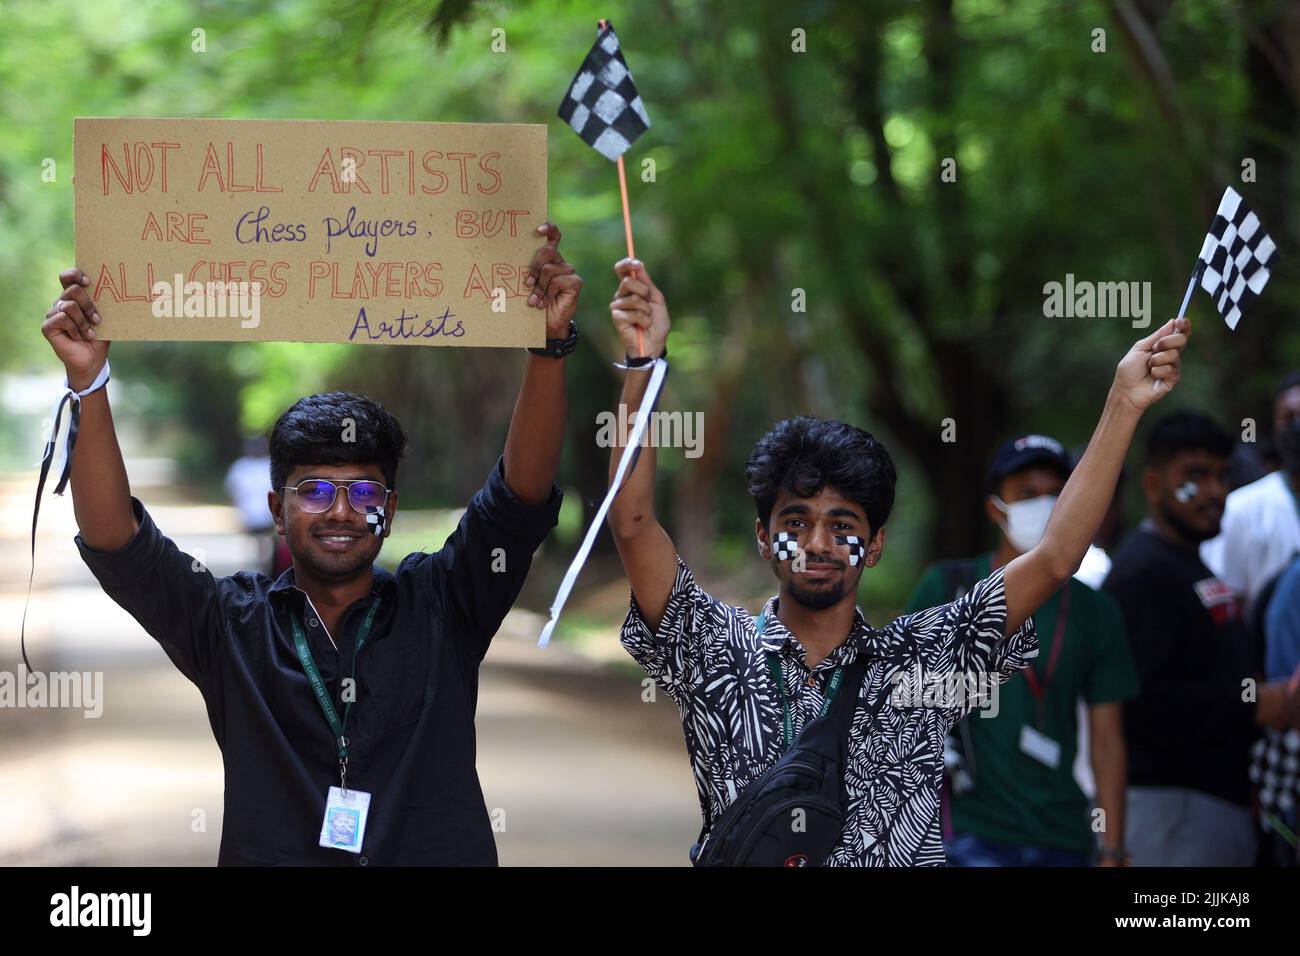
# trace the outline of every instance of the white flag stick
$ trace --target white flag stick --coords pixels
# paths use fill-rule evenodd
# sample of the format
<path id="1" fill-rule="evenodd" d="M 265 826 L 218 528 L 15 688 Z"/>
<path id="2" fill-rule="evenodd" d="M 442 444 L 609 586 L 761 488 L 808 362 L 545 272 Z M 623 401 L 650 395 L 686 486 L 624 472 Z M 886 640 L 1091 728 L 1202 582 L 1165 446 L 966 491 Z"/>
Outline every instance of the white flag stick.
<path id="1" fill-rule="evenodd" d="M 1180 307 L 1177 318 L 1181 318 L 1185 317 L 1186 312 L 1195 289 L 1201 273 L 1200 263 L 1198 259 L 1198 266 L 1194 272 L 1190 280 Z"/>
<path id="2" fill-rule="evenodd" d="M 667 370 L 667 362 L 662 359 L 655 359 L 648 384 L 635 420 L 633 428 L 608 491 L 589 527 L 580 548 L 565 574 L 550 610 L 551 616 L 543 629 L 538 642 L 538 647 L 546 647 L 564 606 L 602 526 L 613 499 L 621 488 L 633 456 L 639 447 L 642 436 L 648 426 L 650 415 Z"/>
<path id="3" fill-rule="evenodd" d="M 1212 243 L 1213 237 L 1208 235 L 1199 256 L 1178 312 L 1177 318 L 1184 318 L 1197 285 L 1203 273 L 1205 265 L 1206 248 Z M 1160 380 L 1156 379 L 1153 383 L 1152 391 L 1157 390 Z"/>

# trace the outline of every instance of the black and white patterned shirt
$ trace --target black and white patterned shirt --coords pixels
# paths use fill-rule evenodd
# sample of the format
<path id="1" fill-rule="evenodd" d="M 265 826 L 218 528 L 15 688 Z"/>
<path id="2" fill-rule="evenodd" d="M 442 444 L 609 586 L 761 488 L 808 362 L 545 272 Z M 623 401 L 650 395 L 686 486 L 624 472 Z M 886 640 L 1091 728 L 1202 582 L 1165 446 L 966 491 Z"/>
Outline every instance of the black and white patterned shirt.
<path id="1" fill-rule="evenodd" d="M 1037 657 L 1038 645 L 1032 616 L 1012 635 L 1003 637 L 1006 612 L 1002 568 L 995 571 L 955 602 L 897 618 L 882 629 L 871 627 L 858 607 L 851 636 L 810 671 L 801 645 L 777 617 L 777 596 L 767 601 L 765 634 L 757 635 L 756 618 L 743 608 L 729 606 L 703 591 L 679 555 L 676 579 L 657 634 L 652 633 L 634 597 L 619 640 L 639 664 L 677 702 L 702 809 L 714 822 L 745 788 L 777 761 L 784 749 L 781 698 L 765 659 L 768 651 L 780 654 L 796 734 L 818 714 L 830 673 L 864 653 L 870 655 L 850 733 L 846 774 L 848 810 L 841 839 L 825 864 L 875 866 L 944 865 L 939 798 L 943 772 L 943 741 L 949 728 L 976 705 L 981 682 L 1002 683 Z M 936 687 L 948 674 L 965 676 L 948 684 L 949 694 L 929 697 L 930 706 L 907 706 L 900 695 L 890 696 L 900 678 Z"/>

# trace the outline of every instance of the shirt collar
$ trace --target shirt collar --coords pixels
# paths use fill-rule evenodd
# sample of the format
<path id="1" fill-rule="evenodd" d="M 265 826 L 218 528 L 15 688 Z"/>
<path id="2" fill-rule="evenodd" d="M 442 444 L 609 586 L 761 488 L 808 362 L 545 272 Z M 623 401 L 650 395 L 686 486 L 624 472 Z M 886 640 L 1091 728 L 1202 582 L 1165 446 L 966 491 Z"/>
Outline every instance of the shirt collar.
<path id="1" fill-rule="evenodd" d="M 799 655 L 802 648 L 797 639 L 780 620 L 777 614 L 779 595 L 773 595 L 765 604 L 763 612 L 766 616 L 764 633 L 759 637 L 763 652 L 780 654 L 789 649 L 790 653 Z M 860 606 L 855 606 L 854 621 L 849 637 L 834 649 L 826 659 L 838 663 L 851 663 L 859 651 L 864 651 L 868 648 L 870 635 L 875 631 L 867 621 Z"/>
<path id="2" fill-rule="evenodd" d="M 373 571 L 372 594 L 379 594 L 385 597 L 391 597 L 397 585 L 396 578 L 392 573 L 375 564 Z M 268 594 L 285 593 L 304 593 L 296 586 L 295 569 L 290 565 L 276 580 L 268 590 Z"/>

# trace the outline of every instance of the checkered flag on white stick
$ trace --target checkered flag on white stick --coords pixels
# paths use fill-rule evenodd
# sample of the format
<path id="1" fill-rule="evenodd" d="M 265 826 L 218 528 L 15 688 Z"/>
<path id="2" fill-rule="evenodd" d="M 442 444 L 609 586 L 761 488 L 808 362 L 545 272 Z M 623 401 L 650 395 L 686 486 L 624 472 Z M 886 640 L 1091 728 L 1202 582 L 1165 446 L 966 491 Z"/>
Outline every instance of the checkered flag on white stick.
<path id="1" fill-rule="evenodd" d="M 584 141 L 611 161 L 616 161 L 651 124 L 620 48 L 619 41 L 610 21 L 605 21 L 596 41 L 576 74 L 557 114 L 578 133 Z"/>
<path id="2" fill-rule="evenodd" d="M 1241 196 L 1230 185 L 1225 191 L 1198 258 L 1201 287 L 1214 298 L 1216 307 L 1230 329 L 1235 329 L 1243 314 L 1262 291 L 1271 276 L 1271 268 L 1277 259 L 1275 244 L 1264 230 L 1258 217 L 1248 209 Z"/>

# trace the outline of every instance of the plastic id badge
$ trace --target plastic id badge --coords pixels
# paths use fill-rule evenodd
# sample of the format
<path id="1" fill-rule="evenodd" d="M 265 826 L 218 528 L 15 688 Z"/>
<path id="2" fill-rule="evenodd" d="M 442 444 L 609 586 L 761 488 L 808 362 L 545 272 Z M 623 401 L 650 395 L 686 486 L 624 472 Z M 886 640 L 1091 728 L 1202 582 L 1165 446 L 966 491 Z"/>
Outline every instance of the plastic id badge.
<path id="1" fill-rule="evenodd" d="M 324 817 L 320 835 L 319 846 L 344 850 L 360 854 L 371 797 L 369 793 L 354 789 L 342 790 L 338 787 L 331 786 L 328 793 Z"/>
<path id="2" fill-rule="evenodd" d="M 1024 724 L 1021 729 L 1020 740 L 1020 747 L 1021 751 L 1051 769 L 1056 769 L 1060 762 L 1061 748 L 1060 744 L 1036 729 Z"/>

